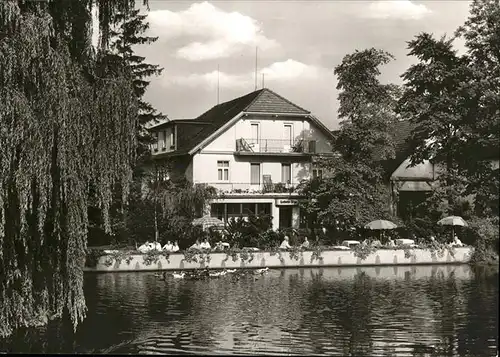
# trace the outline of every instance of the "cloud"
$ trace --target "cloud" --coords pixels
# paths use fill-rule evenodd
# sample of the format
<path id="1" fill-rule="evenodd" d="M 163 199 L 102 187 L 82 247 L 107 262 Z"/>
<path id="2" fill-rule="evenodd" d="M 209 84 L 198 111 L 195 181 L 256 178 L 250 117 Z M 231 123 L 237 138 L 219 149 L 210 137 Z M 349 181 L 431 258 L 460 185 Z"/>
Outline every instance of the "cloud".
<path id="1" fill-rule="evenodd" d="M 151 11 L 148 16 L 152 32 L 167 40 L 189 37 L 193 39 L 191 43 L 180 48 L 176 52 L 176 56 L 191 61 L 201 61 L 229 57 L 247 47 L 258 47 L 264 50 L 279 46 L 276 41 L 268 38 L 264 35 L 261 25 L 255 19 L 237 12 L 226 12 L 207 2 L 192 4 L 188 9 L 177 12 L 166 10 Z"/>
<path id="2" fill-rule="evenodd" d="M 365 17 L 379 19 L 391 19 L 414 20 L 419 20 L 432 12 L 424 4 L 416 4 L 410 0 L 379 0 L 371 3 L 367 11 L 364 15 Z"/>
<path id="3" fill-rule="evenodd" d="M 320 68 L 290 59 L 283 62 L 276 62 L 265 68 L 260 72 L 265 75 L 265 79 L 282 81 L 283 80 L 290 80 L 298 78 L 305 79 L 314 79 L 319 77 L 321 70 Z"/>
<path id="4" fill-rule="evenodd" d="M 169 80 L 170 83 L 175 85 L 196 88 L 215 88 L 219 82 L 220 88 L 240 88 L 246 86 L 254 81 L 253 77 L 242 75 L 230 74 L 222 72 L 212 71 L 212 72 L 201 74 L 190 74 L 186 76 L 180 76 L 174 77 Z"/>
<path id="5" fill-rule="evenodd" d="M 255 74 L 251 72 L 240 74 L 231 74 L 223 72 L 212 71 L 212 72 L 201 74 L 190 74 L 185 76 L 169 77 L 165 80 L 167 85 L 172 85 L 192 87 L 196 88 L 200 87 L 209 88 L 216 88 L 218 81 L 221 88 L 240 88 L 251 87 L 255 80 Z M 259 85 L 261 80 L 261 74 L 264 74 L 265 83 L 282 83 L 295 80 L 314 80 L 319 78 L 328 71 L 323 68 L 305 64 L 301 62 L 290 59 L 282 62 L 276 62 L 260 70 L 258 79 Z"/>

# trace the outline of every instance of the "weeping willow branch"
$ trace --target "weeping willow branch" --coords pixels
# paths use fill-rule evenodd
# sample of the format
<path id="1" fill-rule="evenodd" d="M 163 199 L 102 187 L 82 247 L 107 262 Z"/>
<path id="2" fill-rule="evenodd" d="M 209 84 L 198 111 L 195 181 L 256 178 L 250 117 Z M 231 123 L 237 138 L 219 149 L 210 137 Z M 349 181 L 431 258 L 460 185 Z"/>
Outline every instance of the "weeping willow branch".
<path id="1" fill-rule="evenodd" d="M 77 3 L 78 1 L 49 1 L 26 10 L 16 1 L 0 2 L 0 276 L 0 336 L 7 336 L 16 328 L 45 324 L 48 320 L 66 315 L 70 318 L 75 328 L 85 318 L 86 308 L 83 290 L 83 268 L 85 261 L 88 221 L 87 210 L 90 199 L 95 199 L 101 209 L 106 230 L 110 230 L 109 210 L 113 185 L 120 183 L 126 200 L 136 146 L 137 104 L 130 75 L 125 69 L 115 68 L 110 81 L 106 71 L 97 78 L 89 78 L 89 74 L 82 64 L 77 60 L 62 25 L 62 17 L 56 18 L 49 3 Z M 97 58 L 85 65 L 99 70 L 102 65 Z M 110 12 L 112 1 L 100 0 Z M 91 2 L 81 0 L 80 7 L 88 7 Z M 70 11 L 66 7 L 59 12 Z"/>

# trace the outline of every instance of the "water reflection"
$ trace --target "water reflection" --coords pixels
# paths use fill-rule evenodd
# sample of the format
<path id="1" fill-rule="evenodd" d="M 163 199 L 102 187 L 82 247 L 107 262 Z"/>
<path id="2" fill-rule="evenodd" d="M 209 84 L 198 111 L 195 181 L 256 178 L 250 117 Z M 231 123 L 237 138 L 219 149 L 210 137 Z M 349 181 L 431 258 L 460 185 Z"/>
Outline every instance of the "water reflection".
<path id="1" fill-rule="evenodd" d="M 410 267 L 273 270 L 261 277 L 227 277 L 210 280 L 171 280 L 164 282 L 152 273 L 86 275 L 85 288 L 89 310 L 87 318 L 74 336 L 67 324 L 55 323 L 43 329 L 20 332 L 12 338 L 1 343 L 0 349 L 13 352 L 159 353 L 278 354 L 306 354 L 348 356 L 495 356 L 498 339 L 498 269 L 471 269 L 466 266 L 429 266 L 425 267 Z"/>

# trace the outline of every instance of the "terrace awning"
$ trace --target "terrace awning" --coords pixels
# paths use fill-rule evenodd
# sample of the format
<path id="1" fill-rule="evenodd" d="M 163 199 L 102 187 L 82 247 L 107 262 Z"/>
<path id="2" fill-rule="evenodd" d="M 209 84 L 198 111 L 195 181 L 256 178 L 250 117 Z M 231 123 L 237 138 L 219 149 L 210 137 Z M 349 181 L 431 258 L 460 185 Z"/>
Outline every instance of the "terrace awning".
<path id="1" fill-rule="evenodd" d="M 425 192 L 432 191 L 432 187 L 428 182 L 424 181 L 405 181 L 398 190 L 398 191 L 413 192 Z"/>

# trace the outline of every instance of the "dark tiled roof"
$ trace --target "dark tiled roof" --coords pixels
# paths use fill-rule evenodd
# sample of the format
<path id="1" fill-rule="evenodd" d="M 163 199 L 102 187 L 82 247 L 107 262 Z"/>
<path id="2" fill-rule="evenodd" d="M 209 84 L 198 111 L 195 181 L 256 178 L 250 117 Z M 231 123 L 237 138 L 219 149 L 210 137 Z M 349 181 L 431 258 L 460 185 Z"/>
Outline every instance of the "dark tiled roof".
<path id="1" fill-rule="evenodd" d="M 411 148 L 411 133 L 414 127 L 414 124 L 407 120 L 399 121 L 393 126 L 391 130 L 392 130 L 395 147 L 396 157 L 401 155 L 405 156 Z M 332 135 L 336 136 L 340 133 L 341 129 L 331 130 Z"/>
<path id="2" fill-rule="evenodd" d="M 393 128 L 394 141 L 395 147 L 396 157 L 403 155 L 403 156 L 407 156 L 412 147 L 411 142 L 411 133 L 415 126 L 408 120 L 404 120 L 396 123 Z"/>
<path id="3" fill-rule="evenodd" d="M 397 122 L 392 128 L 393 137 L 394 141 L 395 157 L 382 163 L 386 173 L 390 176 L 394 171 L 412 152 L 413 146 L 411 139 L 411 135 L 413 128 L 414 130 L 415 125 L 408 120 L 403 120 Z"/>
<path id="4" fill-rule="evenodd" d="M 264 89 L 259 91 L 259 96 L 249 105 L 245 109 L 245 111 L 252 112 L 284 113 L 291 114 L 310 114 L 310 112 L 300 107 L 274 92 L 268 89 Z"/>
<path id="5" fill-rule="evenodd" d="M 388 160 L 382 163 L 385 170 L 391 174 L 411 153 L 413 146 L 411 140 L 411 133 L 414 127 L 414 124 L 407 120 L 399 121 L 392 126 L 391 129 L 393 135 L 395 150 L 395 155 L 394 159 Z M 339 129 L 331 131 L 334 136 L 336 136 L 340 133 Z"/>
<path id="6" fill-rule="evenodd" d="M 264 112 L 288 114 L 301 114 L 308 115 L 310 112 L 294 104 L 270 90 L 265 88 L 250 93 L 243 96 L 215 106 L 195 119 L 191 120 L 186 120 L 172 121 L 150 129 L 153 131 L 159 130 L 170 124 L 176 123 L 177 127 L 177 149 L 174 154 L 185 154 L 195 147 L 240 113 L 244 111 L 251 112 Z"/>

